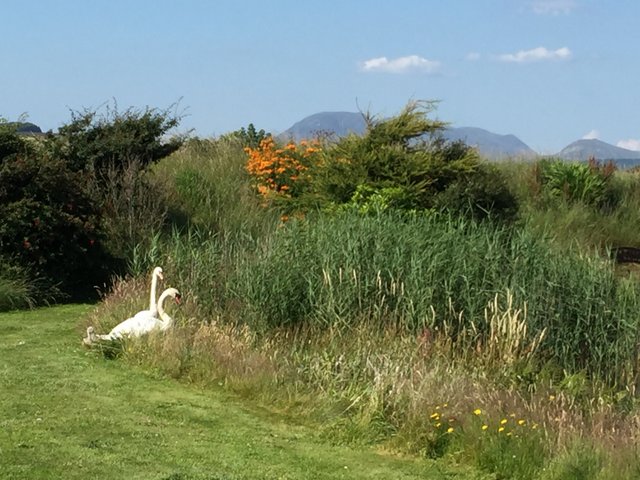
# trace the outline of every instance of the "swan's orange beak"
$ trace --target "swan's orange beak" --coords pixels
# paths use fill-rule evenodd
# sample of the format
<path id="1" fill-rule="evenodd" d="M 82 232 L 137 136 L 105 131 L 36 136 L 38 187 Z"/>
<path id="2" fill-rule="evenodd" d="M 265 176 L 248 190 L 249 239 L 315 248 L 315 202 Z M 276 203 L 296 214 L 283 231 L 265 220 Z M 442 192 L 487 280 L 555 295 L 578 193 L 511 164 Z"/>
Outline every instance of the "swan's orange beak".
<path id="1" fill-rule="evenodd" d="M 176 304 L 180 305 L 181 303 L 181 296 L 180 294 L 176 294 L 175 298 L 174 299 Z"/>

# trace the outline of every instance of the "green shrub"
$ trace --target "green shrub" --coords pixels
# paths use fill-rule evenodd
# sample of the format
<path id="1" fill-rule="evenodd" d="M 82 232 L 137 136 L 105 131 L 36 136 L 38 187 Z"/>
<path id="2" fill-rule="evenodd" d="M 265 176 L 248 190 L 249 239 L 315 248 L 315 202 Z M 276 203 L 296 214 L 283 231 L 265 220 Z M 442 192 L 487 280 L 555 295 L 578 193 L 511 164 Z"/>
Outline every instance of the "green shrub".
<path id="1" fill-rule="evenodd" d="M 389 187 L 377 189 L 367 185 L 363 184 L 358 186 L 349 203 L 340 206 L 339 210 L 353 210 L 363 214 L 378 214 L 390 210 L 400 210 L 411 211 L 415 206 L 415 199 L 411 192 L 401 187 Z"/>
<path id="2" fill-rule="evenodd" d="M 64 162 L 43 157 L 31 153 L 10 155 L 1 159 L 0 170 L 0 254 L 26 269 L 33 278 L 41 278 L 48 286 L 71 294 L 92 291 L 95 284 L 105 280 L 105 257 L 103 249 L 99 212 L 94 202 L 85 191 L 85 178 L 80 174 L 69 170 Z"/>
<path id="3" fill-rule="evenodd" d="M 615 168 L 612 164 L 601 166 L 593 159 L 589 163 L 569 162 L 561 160 L 541 160 L 537 166 L 537 180 L 544 194 L 552 198 L 561 199 L 569 203 L 578 202 L 597 207 L 601 207 L 613 201 L 612 193 L 609 188 L 609 182 Z"/>
<path id="4" fill-rule="evenodd" d="M 490 216 L 513 219 L 518 209 L 517 202 L 497 170 L 481 164 L 475 150 L 462 142 L 446 142 L 441 135 L 445 123 L 426 118 L 433 109 L 433 102 L 412 102 L 396 116 L 382 121 L 367 116 L 367 130 L 364 136 L 349 135 L 324 148 L 324 162 L 314 173 L 314 187 L 320 198 L 330 205 L 348 205 L 365 210 L 373 209 L 426 210 L 433 208 L 480 218 Z"/>
<path id="5" fill-rule="evenodd" d="M 497 219 L 511 222 L 516 219 L 519 211 L 519 206 L 517 198 L 512 192 L 498 169 L 488 164 L 481 164 L 475 172 L 454 181 L 441 193 L 436 198 L 436 208 L 456 214 L 461 214 L 479 220 L 487 218 Z"/>
<path id="6" fill-rule="evenodd" d="M 378 121 L 367 115 L 367 131 L 364 136 L 352 134 L 342 138 L 326 150 L 323 168 L 314 181 L 317 191 L 329 202 L 340 204 L 348 203 L 361 185 L 375 191 L 385 188 L 401 188 L 413 199 L 411 208 L 431 208 L 431 197 L 434 189 L 443 188 L 436 183 L 447 183 L 444 177 L 447 167 L 466 171 L 474 168 L 476 161 L 470 149 L 453 158 L 443 153 L 443 143 L 434 144 L 435 150 L 430 151 L 424 140 L 425 136 L 435 135 L 444 128 L 444 123 L 428 119 L 426 115 L 433 110 L 433 103 L 410 103 L 396 117 Z"/>
<path id="7" fill-rule="evenodd" d="M 135 161 L 143 169 L 174 152 L 182 145 L 184 138 L 180 136 L 174 136 L 165 141 L 165 136 L 179 124 L 180 118 L 166 110 L 162 111 L 150 108 L 139 110 L 130 108 L 123 112 L 118 112 L 117 108 L 111 109 L 107 108 L 105 114 L 100 114 L 92 109 L 81 112 L 71 112 L 72 117 L 71 122 L 60 127 L 58 134 L 48 136 L 48 146 L 51 156 L 63 160 L 73 171 L 94 170 L 100 176 L 105 175 L 111 168 L 121 172 L 126 169 L 130 162 Z"/>

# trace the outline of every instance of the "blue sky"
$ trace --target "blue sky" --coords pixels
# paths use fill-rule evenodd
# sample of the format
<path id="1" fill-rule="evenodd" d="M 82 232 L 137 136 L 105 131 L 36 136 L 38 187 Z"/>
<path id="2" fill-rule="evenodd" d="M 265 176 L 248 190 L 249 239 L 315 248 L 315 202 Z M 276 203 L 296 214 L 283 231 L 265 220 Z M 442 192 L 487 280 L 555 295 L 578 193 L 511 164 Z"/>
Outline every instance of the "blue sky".
<path id="1" fill-rule="evenodd" d="M 252 123 L 261 128 L 278 133 L 308 115 L 323 111 L 368 111 L 383 116 L 395 114 L 411 99 L 439 100 L 436 117 L 457 126 L 476 126 L 501 134 L 513 133 L 538 152 L 553 153 L 575 140 L 586 136 L 640 151 L 640 2 L 636 0 L 327 0 L 321 1 L 287 0 L 33 0 L 21 2 L 0 0 L 0 62 L 0 116 L 13 121 L 26 112 L 28 119 L 46 129 L 56 129 L 70 119 L 70 110 L 93 109 L 116 99 L 119 108 L 152 106 L 164 109 L 179 101 L 178 111 L 185 115 L 180 129 L 192 129 L 200 136 L 219 135 Z"/>

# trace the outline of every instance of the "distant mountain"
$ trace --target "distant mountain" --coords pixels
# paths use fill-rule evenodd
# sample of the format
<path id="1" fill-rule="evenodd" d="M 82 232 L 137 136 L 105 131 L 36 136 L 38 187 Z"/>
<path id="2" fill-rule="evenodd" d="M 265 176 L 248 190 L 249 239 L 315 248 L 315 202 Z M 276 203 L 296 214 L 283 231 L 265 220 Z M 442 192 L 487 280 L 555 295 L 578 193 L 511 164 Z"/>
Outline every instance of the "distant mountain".
<path id="1" fill-rule="evenodd" d="M 462 140 L 469 145 L 477 148 L 481 155 L 490 158 L 521 157 L 533 157 L 537 155 L 532 149 L 514 135 L 499 135 L 480 128 L 468 127 L 462 127 L 456 128 L 450 127 L 443 132 L 445 139 L 452 141 Z M 339 137 L 352 133 L 360 135 L 366 131 L 366 123 L 361 113 L 345 112 L 322 112 L 304 118 L 279 135 L 281 139 L 298 141 L 305 138 L 311 138 L 320 133 L 332 133 Z"/>
<path id="2" fill-rule="evenodd" d="M 345 112 L 323 112 L 311 115 L 297 122 L 278 136 L 282 139 L 297 141 L 312 138 L 319 134 L 332 133 L 339 137 L 352 133 L 360 135 L 364 133 L 366 129 L 366 123 L 361 113 Z"/>
<path id="3" fill-rule="evenodd" d="M 568 160 L 572 160 L 585 161 L 592 157 L 602 161 L 607 160 L 640 160 L 640 152 L 621 148 L 596 139 L 581 139 L 570 144 L 559 152 L 556 156 Z"/>
<path id="4" fill-rule="evenodd" d="M 12 128 L 15 128 L 15 131 L 19 134 L 41 134 L 43 133 L 40 127 L 30 122 L 8 122 L 7 125 Z"/>
<path id="5" fill-rule="evenodd" d="M 449 127 L 444 131 L 444 136 L 447 140 L 456 141 L 460 140 L 469 145 L 477 148 L 480 154 L 484 157 L 493 159 L 509 157 L 521 157 L 531 158 L 537 156 L 536 152 L 514 135 L 510 134 L 504 135 L 496 134 L 480 128 L 472 127 Z"/>

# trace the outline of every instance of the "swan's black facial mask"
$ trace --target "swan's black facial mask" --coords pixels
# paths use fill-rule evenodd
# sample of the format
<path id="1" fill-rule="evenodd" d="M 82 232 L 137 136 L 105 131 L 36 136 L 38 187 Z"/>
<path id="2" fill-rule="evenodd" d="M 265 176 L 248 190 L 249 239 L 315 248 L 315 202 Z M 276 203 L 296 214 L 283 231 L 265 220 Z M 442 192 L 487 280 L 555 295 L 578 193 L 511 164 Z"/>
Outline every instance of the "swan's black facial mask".
<path id="1" fill-rule="evenodd" d="M 180 305 L 181 303 L 181 295 L 179 294 L 177 294 L 174 299 L 176 304 Z"/>

